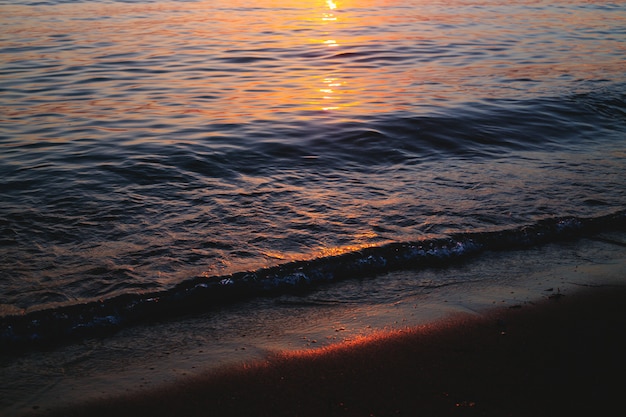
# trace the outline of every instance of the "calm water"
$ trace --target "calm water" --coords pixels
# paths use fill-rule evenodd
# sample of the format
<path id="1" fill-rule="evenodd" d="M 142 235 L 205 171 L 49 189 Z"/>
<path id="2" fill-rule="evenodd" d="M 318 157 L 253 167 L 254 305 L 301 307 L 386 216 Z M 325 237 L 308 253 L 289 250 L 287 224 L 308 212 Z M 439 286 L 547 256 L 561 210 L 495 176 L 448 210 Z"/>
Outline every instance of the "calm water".
<path id="1" fill-rule="evenodd" d="M 122 310 L 161 300 L 165 304 L 194 290 L 202 300 L 281 289 L 296 284 L 415 266 L 418 262 L 519 243 L 533 246 L 569 230 L 623 227 L 626 201 L 626 3 L 575 0 L 529 1 L 330 0 L 50 1 L 0 1 L 0 316 L 43 310 L 44 326 L 58 327 L 58 306 L 71 306 L 89 318 L 87 324 L 118 325 L 123 319 Z M 94 318 L 93 308 L 111 304 L 115 310 Z M 2 338 L 13 338 L 16 326 L 7 319 Z M 27 334 L 46 333 L 40 327 Z"/>

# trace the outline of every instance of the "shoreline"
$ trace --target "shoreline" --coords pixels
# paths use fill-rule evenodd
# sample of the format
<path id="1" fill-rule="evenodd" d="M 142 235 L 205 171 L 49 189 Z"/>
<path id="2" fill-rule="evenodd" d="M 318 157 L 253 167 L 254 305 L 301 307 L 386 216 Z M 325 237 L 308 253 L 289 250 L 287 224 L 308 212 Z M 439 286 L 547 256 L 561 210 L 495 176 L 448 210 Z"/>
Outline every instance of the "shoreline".
<path id="1" fill-rule="evenodd" d="M 488 253 L 470 262 L 441 269 L 399 272 L 362 281 L 351 280 L 321 288 L 307 296 L 261 299 L 219 312 L 162 322 L 149 326 L 131 327 L 107 338 L 93 339 L 47 351 L 25 353 L 18 357 L 0 357 L 3 384 L 0 393 L 0 414 L 9 416 L 40 415 L 52 410 L 72 410 L 80 404 L 123 396 L 133 397 L 161 387 L 188 386 L 196 379 L 265 361 L 308 354 L 323 357 L 325 353 L 350 350 L 369 341 L 403 333 L 411 329 L 441 328 L 445 322 L 452 328 L 462 318 L 468 322 L 501 311 L 513 313 L 532 311 L 557 298 L 561 301 L 553 304 L 561 306 L 585 294 L 600 296 L 609 287 L 618 290 L 626 284 L 626 249 L 623 232 L 603 235 L 606 239 L 582 240 L 524 250 Z M 583 305 L 579 321 L 592 323 L 601 319 L 605 306 L 600 303 L 596 312 Z M 374 364 L 390 356 L 382 347 L 381 354 L 365 361 Z M 281 388 L 287 397 L 298 394 L 298 388 Z M 301 388 L 315 396 L 317 386 Z M 615 328 L 624 328 L 623 323 L 617 322 Z M 299 411 L 292 415 L 308 415 Z"/>
<path id="2" fill-rule="evenodd" d="M 626 335 L 621 333 L 626 326 L 626 285 L 608 285 L 595 288 L 591 287 L 536 303 L 491 310 L 482 315 L 460 313 L 433 323 L 403 330 L 384 332 L 314 350 L 270 354 L 266 359 L 223 367 L 155 388 L 56 409 L 35 410 L 28 415 L 68 416 L 181 415 L 257 416 L 384 415 L 439 415 L 536 416 L 613 410 L 619 402 L 621 387 L 619 382 L 626 371 Z"/>

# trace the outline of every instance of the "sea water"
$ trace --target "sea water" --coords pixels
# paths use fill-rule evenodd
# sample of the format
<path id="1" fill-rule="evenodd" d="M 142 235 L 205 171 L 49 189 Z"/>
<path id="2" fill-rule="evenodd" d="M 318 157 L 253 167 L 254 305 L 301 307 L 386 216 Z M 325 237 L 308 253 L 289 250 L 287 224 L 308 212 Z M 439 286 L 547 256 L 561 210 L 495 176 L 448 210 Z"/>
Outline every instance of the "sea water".
<path id="1" fill-rule="evenodd" d="M 445 265 L 492 249 L 527 248 L 607 230 L 624 230 L 626 210 L 626 2 L 547 0 L 504 1 L 500 0 L 190 0 L 186 1 L 44 0 L 0 0 L 0 337 L 3 348 L 70 340 L 147 321 L 198 312 L 267 295 L 302 292 L 356 278 L 376 277 L 379 288 L 398 286 L 394 279 L 381 279 L 381 274 Z M 345 285 L 346 297 L 368 298 L 355 286 Z"/>
<path id="2" fill-rule="evenodd" d="M 298 261 L 321 260 L 371 247 L 373 256 L 388 243 L 422 242 L 465 233 L 508 231 L 550 219 L 593 218 L 621 212 L 625 209 L 626 73 L 626 9 L 623 2 L 563 1 L 374 1 L 271 0 L 242 1 L 23 1 L 1 3 L 0 132 L 0 313 L 6 315 L 165 290 L 195 277 L 223 276 Z"/>

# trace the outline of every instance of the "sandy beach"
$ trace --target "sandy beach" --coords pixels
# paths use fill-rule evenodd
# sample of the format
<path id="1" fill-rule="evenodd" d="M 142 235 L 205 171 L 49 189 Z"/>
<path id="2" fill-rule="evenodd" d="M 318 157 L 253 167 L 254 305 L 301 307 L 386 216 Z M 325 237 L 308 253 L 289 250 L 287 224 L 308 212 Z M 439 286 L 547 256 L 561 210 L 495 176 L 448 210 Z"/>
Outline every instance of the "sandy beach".
<path id="1" fill-rule="evenodd" d="M 274 354 L 264 360 L 228 366 L 157 388 L 110 398 L 104 398 L 66 408 L 33 410 L 33 415 L 72 416 L 172 416 L 334 416 L 417 416 L 478 415 L 485 416 L 602 415 L 620 404 L 626 361 L 623 354 L 626 349 L 626 286 L 608 285 L 583 290 L 563 296 L 556 292 L 541 302 L 493 310 L 483 315 L 459 314 L 434 323 L 402 331 L 382 332 L 369 337 L 311 351 Z"/>

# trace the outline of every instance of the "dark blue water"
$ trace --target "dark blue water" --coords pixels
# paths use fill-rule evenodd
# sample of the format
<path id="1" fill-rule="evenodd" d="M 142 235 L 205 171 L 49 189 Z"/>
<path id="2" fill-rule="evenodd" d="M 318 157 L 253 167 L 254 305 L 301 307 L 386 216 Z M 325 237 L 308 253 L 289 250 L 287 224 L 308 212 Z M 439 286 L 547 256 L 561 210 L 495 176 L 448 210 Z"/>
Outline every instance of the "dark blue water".
<path id="1" fill-rule="evenodd" d="M 3 340 L 60 339 L 94 328 L 107 328 L 269 293 L 301 290 L 317 284 L 434 264 L 441 265 L 487 250 L 524 247 L 616 229 L 623 230 L 626 213 L 626 4 L 574 0 L 507 2 L 499 0 L 435 2 L 421 0 L 375 1 L 48 1 L 20 1 L 0 2 L 0 309 Z"/>

